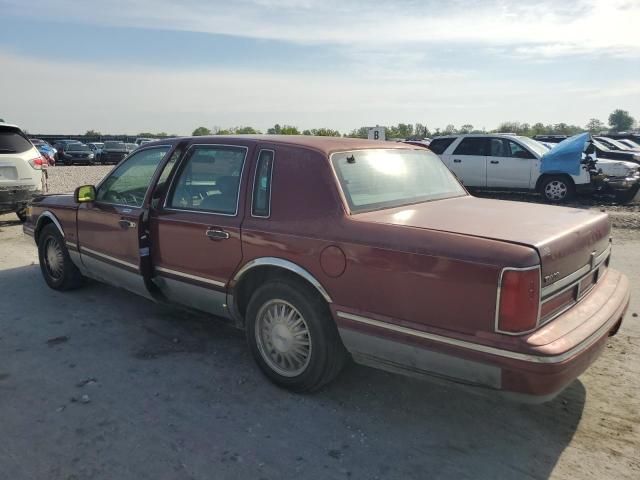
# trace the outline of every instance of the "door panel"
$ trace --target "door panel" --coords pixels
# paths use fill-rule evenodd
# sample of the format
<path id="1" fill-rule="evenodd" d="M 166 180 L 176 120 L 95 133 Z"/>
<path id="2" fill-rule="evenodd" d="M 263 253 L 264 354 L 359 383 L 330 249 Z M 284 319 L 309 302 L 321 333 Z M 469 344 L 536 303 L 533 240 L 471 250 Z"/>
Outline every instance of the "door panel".
<path id="1" fill-rule="evenodd" d="M 530 188 L 532 166 L 536 161 L 532 154 L 516 143 L 507 139 L 497 138 L 492 138 L 490 141 L 490 154 L 487 159 L 487 187 L 526 189 Z"/>
<path id="2" fill-rule="evenodd" d="M 78 211 L 78 226 L 79 248 L 83 264 L 91 276 L 97 279 L 113 285 L 122 287 L 144 296 L 150 298 L 139 269 L 139 234 L 138 227 L 140 223 L 141 209 L 128 207 L 94 203 L 81 205 Z"/>
<path id="3" fill-rule="evenodd" d="M 195 145 L 190 147 L 178 168 L 163 207 L 152 210 L 150 221 L 151 235 L 154 240 L 151 251 L 155 274 L 154 281 L 168 299 L 201 310 L 223 316 L 227 316 L 226 296 L 227 284 L 242 260 L 242 250 L 240 230 L 244 205 L 245 164 L 247 160 L 247 147 L 208 145 Z"/>
<path id="4" fill-rule="evenodd" d="M 478 137 L 464 137 L 450 156 L 449 167 L 462 182 L 466 187 L 486 187 L 487 163 L 487 143 L 486 138 Z"/>
<path id="5" fill-rule="evenodd" d="M 81 204 L 77 214 L 78 236 L 78 245 L 82 262 L 89 275 L 104 282 L 125 288 L 151 299 L 140 271 L 140 231 L 144 199 L 148 191 L 151 180 L 160 162 L 169 150 L 169 145 L 140 150 L 132 155 L 111 173 L 97 189 L 95 202 Z"/>

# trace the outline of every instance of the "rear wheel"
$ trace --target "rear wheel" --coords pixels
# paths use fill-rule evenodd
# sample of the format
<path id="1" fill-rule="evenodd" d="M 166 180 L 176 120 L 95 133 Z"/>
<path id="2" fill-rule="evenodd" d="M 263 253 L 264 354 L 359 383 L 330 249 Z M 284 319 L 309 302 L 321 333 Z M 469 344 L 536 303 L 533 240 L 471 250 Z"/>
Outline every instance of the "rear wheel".
<path id="1" fill-rule="evenodd" d="M 562 176 L 548 176 L 541 182 L 540 191 L 543 197 L 547 202 L 554 203 L 560 203 L 572 199 L 575 194 L 575 187 L 572 181 L 568 177 Z"/>
<path id="2" fill-rule="evenodd" d="M 42 273 L 45 280 L 49 287 L 56 290 L 68 290 L 77 288 L 81 286 L 83 282 L 83 278 L 80 272 L 72 262 L 62 236 L 55 225 L 49 224 L 44 227 L 39 236 L 38 245 L 39 260 Z"/>
<path id="3" fill-rule="evenodd" d="M 267 283 L 255 291 L 248 305 L 246 327 L 249 346 L 254 358 L 265 375 L 277 385 L 298 392 L 307 392 L 317 390 L 334 379 L 342 369 L 348 357 L 326 303 L 307 287 L 289 280 L 278 280 Z"/>

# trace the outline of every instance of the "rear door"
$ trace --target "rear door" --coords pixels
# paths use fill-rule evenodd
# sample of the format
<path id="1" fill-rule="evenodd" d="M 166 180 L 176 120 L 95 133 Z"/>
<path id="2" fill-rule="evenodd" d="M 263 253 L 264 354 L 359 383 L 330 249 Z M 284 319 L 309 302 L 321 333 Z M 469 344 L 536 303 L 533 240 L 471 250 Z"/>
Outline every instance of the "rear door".
<path id="1" fill-rule="evenodd" d="M 447 165 L 464 185 L 470 187 L 486 187 L 488 139 L 484 137 L 464 137 L 455 148 L 451 155 Z"/>
<path id="2" fill-rule="evenodd" d="M 535 156 L 527 149 L 518 143 L 509 139 L 496 137 L 489 139 L 489 152 L 487 166 L 487 187 L 522 189 L 529 189 L 531 182 L 531 173 L 533 165 L 537 160 Z"/>
<path id="3" fill-rule="evenodd" d="M 245 165 L 248 160 L 249 149 L 245 146 L 213 144 L 196 144 L 189 147 L 177 167 L 164 201 L 151 210 L 150 227 L 153 241 L 152 254 L 155 275 L 154 281 L 168 299 L 204 311 L 223 316 L 227 316 L 226 295 L 228 282 L 242 260 L 242 247 L 240 234 L 245 198 L 246 170 Z"/>
<path id="4" fill-rule="evenodd" d="M 143 203 L 153 176 L 161 161 L 170 149 L 170 146 L 156 146 L 141 150 L 132 155 L 109 175 L 97 188 L 96 201 L 81 204 L 78 210 L 78 245 L 83 264 L 92 276 L 107 283 L 124 288 L 149 298 L 149 294 L 140 271 L 140 229 Z"/>

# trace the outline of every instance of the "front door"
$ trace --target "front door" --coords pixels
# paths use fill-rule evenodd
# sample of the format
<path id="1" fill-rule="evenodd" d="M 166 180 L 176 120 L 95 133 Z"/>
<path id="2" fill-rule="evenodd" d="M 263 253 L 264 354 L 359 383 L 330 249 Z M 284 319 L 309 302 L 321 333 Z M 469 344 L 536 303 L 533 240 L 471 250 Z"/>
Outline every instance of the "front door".
<path id="1" fill-rule="evenodd" d="M 487 167 L 487 186 L 490 187 L 516 189 L 526 189 L 530 188 L 532 164 L 536 161 L 534 155 L 521 145 L 511 140 L 503 138 L 491 138 Z"/>
<path id="2" fill-rule="evenodd" d="M 140 271 L 140 228 L 143 202 L 153 175 L 162 159 L 169 150 L 170 146 L 159 146 L 145 149 L 133 154 L 110 174 L 97 188 L 96 198 L 94 202 L 82 204 L 78 211 L 78 245 L 83 264 L 90 276 L 110 284 L 124 288 L 149 298 L 149 294 Z"/>
<path id="3" fill-rule="evenodd" d="M 246 181 L 245 166 L 248 150 L 245 146 L 199 144 L 190 146 L 177 170 L 162 206 L 152 209 L 150 223 L 152 239 L 152 258 L 155 275 L 154 281 L 168 299 L 196 309 L 227 317 L 226 293 L 228 282 L 242 260 L 240 229 L 244 207 L 243 185 Z"/>

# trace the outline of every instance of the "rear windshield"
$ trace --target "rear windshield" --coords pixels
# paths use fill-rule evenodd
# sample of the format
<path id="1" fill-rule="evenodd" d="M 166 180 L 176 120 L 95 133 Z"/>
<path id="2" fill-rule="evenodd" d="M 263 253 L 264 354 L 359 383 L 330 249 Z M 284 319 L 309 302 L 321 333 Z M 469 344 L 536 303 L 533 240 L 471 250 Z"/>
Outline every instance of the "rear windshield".
<path id="1" fill-rule="evenodd" d="M 105 142 L 104 144 L 104 148 L 107 149 L 126 149 L 125 144 L 122 142 Z"/>
<path id="2" fill-rule="evenodd" d="M 367 150 L 334 153 L 331 160 L 350 210 L 354 213 L 388 208 L 465 195 L 465 191 L 439 158 L 426 150 L 373 149 Z"/>
<path id="3" fill-rule="evenodd" d="M 437 138 L 432 140 L 428 148 L 435 153 L 439 155 L 443 153 L 453 142 L 455 140 L 455 136 L 454 138 Z"/>
<path id="4" fill-rule="evenodd" d="M 0 154 L 15 153 L 23 153 L 28 151 L 33 148 L 33 144 L 17 129 L 9 127 L 0 127 Z"/>
<path id="5" fill-rule="evenodd" d="M 78 143 L 71 143 L 73 144 L 68 144 L 65 149 L 65 150 L 70 151 L 90 151 L 90 148 L 86 145 Z"/>

